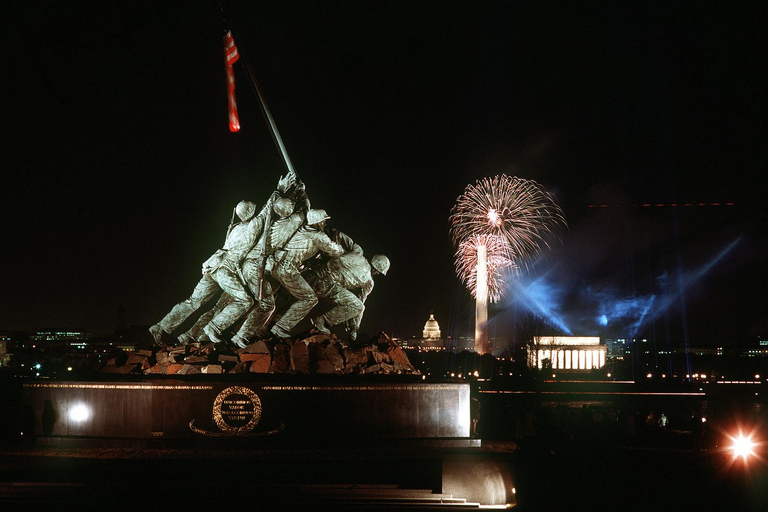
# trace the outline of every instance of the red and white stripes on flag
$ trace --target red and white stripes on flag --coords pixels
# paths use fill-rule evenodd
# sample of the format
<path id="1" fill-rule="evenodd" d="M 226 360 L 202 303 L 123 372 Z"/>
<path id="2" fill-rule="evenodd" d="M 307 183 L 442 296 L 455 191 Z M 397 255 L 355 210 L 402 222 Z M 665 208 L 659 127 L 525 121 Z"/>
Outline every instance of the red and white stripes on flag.
<path id="1" fill-rule="evenodd" d="M 227 31 L 224 37 L 225 67 L 226 69 L 229 122 L 230 132 L 238 132 L 240 127 L 235 96 L 235 82 L 233 64 L 240 58 L 231 31 Z"/>

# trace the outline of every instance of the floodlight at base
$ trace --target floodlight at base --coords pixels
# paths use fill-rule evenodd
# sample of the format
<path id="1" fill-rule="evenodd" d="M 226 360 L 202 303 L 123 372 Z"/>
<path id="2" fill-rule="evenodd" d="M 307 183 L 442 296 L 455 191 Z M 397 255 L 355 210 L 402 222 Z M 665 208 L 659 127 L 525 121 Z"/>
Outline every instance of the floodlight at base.
<path id="1" fill-rule="evenodd" d="M 466 454 L 451 454 L 444 456 L 442 467 L 442 492 L 463 498 L 470 502 L 479 504 L 481 508 L 507 508 L 517 504 L 517 492 L 514 481 L 514 477 L 508 462 L 502 458 L 483 454 Z"/>
<path id="2" fill-rule="evenodd" d="M 75 422 L 82 422 L 88 420 L 91 414 L 91 409 L 84 404 L 75 404 L 69 411 L 69 419 Z"/>

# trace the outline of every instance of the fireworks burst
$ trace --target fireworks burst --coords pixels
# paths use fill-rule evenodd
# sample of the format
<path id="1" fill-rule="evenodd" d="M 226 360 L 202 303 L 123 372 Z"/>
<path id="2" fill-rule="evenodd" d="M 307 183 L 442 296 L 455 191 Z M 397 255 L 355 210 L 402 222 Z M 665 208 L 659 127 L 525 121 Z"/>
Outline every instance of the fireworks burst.
<path id="1" fill-rule="evenodd" d="M 473 235 L 460 243 L 456 255 L 456 270 L 459 277 L 467 286 L 475 298 L 477 298 L 478 246 L 486 245 L 487 257 L 486 255 L 488 299 L 492 302 L 499 302 L 504 296 L 507 290 L 504 278 L 510 273 L 515 273 L 519 269 L 510 257 L 510 247 L 508 243 L 503 237 L 495 235 Z"/>
<path id="2" fill-rule="evenodd" d="M 451 213 L 451 234 L 455 245 L 475 235 L 494 235 L 503 237 L 508 243 L 510 248 L 508 256 L 516 263 L 526 265 L 529 260 L 540 252 L 542 245 L 547 245 L 547 238 L 557 225 L 566 225 L 562 211 L 551 194 L 546 192 L 536 181 L 502 175 L 480 180 L 474 185 L 469 185 L 458 199 Z"/>

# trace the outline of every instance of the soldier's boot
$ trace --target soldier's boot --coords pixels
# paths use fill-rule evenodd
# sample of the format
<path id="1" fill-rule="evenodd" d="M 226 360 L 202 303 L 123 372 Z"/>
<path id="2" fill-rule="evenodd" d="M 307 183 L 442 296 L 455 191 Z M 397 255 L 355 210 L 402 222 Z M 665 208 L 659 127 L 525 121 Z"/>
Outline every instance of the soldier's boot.
<path id="1" fill-rule="evenodd" d="M 272 336 L 272 334 L 270 330 L 265 326 L 260 328 L 256 331 L 252 337 L 254 339 L 259 340 L 268 338 Z"/>
<path id="2" fill-rule="evenodd" d="M 225 340 L 213 325 L 209 324 L 203 328 L 204 333 L 209 337 L 210 341 L 217 344 L 219 343 L 223 343 Z"/>
<path id="3" fill-rule="evenodd" d="M 149 327 L 149 331 L 153 337 L 155 342 L 157 346 L 164 348 L 170 345 L 164 339 L 166 335 L 168 335 L 162 327 L 158 324 L 155 324 Z"/>
<path id="4" fill-rule="evenodd" d="M 246 348 L 249 344 L 248 340 L 238 334 L 235 334 L 231 339 L 232 342 L 236 345 L 241 348 Z"/>
<path id="5" fill-rule="evenodd" d="M 281 340 L 290 339 L 291 337 L 290 332 L 286 330 L 277 324 L 276 324 L 271 328 L 271 332 L 274 337 Z"/>
<path id="6" fill-rule="evenodd" d="M 196 340 L 193 336 L 188 333 L 184 333 L 180 334 L 177 338 L 179 344 L 182 345 L 189 345 L 196 342 Z"/>
<path id="7" fill-rule="evenodd" d="M 329 334 L 331 333 L 326 324 L 325 319 L 322 315 L 311 319 L 311 322 L 315 330 L 321 333 L 325 334 Z"/>

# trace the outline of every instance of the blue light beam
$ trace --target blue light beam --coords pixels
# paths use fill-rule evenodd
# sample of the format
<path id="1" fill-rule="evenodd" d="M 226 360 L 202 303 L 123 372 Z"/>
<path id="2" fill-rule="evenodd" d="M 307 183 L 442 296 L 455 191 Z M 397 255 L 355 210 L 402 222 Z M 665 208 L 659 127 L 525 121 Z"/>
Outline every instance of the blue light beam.
<path id="1" fill-rule="evenodd" d="M 710 261 L 693 272 L 683 274 L 679 281 L 680 283 L 678 290 L 674 293 L 668 294 L 661 296 L 660 302 L 650 315 L 641 316 L 633 327 L 635 332 L 646 322 L 654 320 L 674 303 L 678 301 L 679 297 L 688 289 L 699 281 L 706 275 L 741 241 L 742 237 L 739 237 L 731 243 Z"/>
<path id="2" fill-rule="evenodd" d="M 519 302 L 524 308 L 534 313 L 537 313 L 547 319 L 551 323 L 559 328 L 567 335 L 572 335 L 572 332 L 561 317 L 556 311 L 559 307 L 558 296 L 558 291 L 551 285 L 545 281 L 546 273 L 545 276 L 526 284 L 522 283 L 517 279 L 512 279 L 510 285 L 514 296 L 514 300 Z"/>

